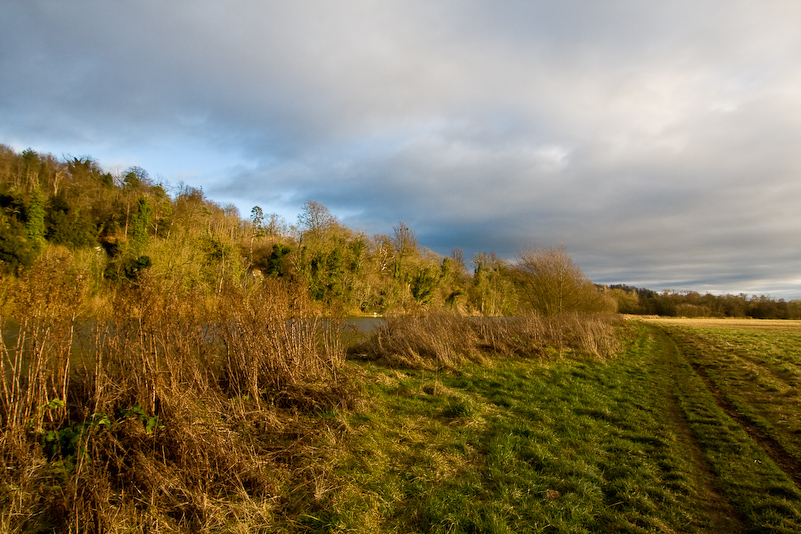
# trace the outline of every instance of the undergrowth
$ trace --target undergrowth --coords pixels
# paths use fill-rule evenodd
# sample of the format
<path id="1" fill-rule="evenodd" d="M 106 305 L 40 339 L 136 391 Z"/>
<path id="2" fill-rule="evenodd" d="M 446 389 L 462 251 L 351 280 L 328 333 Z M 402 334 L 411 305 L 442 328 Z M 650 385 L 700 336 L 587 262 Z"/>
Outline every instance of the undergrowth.
<path id="1" fill-rule="evenodd" d="M 68 255 L 47 255 L 27 273 L 4 287 L 0 368 L 3 377 L 0 403 L 3 431 L 0 440 L 0 528 L 5 532 L 83 532 L 252 531 L 251 525 L 275 526 L 292 507 L 291 488 L 306 484 L 304 469 L 312 462 L 313 450 L 287 452 L 294 445 L 311 442 L 322 426 L 318 411 L 351 408 L 357 397 L 344 369 L 344 351 L 339 341 L 336 320 L 322 319 L 302 290 L 272 280 L 248 291 L 229 286 L 210 296 L 181 283 L 150 279 L 144 274 L 116 292 L 106 313 L 86 318 L 87 286 L 84 273 L 72 266 Z"/>
<path id="2" fill-rule="evenodd" d="M 0 376 L 0 529 L 4 532 L 294 532 L 338 530 L 346 517 L 360 518 L 353 527 L 365 531 L 386 521 L 385 511 L 417 518 L 410 524 L 436 530 L 444 523 L 433 500 L 463 501 L 462 482 L 482 486 L 468 468 L 473 459 L 487 456 L 487 445 L 519 427 L 496 427 L 503 407 L 517 406 L 514 389 L 482 397 L 454 380 L 463 370 L 492 369 L 510 357 L 520 373 L 534 361 L 586 359 L 599 362 L 615 354 L 617 325 L 607 317 L 570 315 L 547 319 L 536 314 L 517 319 L 484 319 L 434 311 L 388 320 L 385 326 L 363 340 L 355 351 L 361 357 L 429 373 L 424 383 L 409 383 L 346 363 L 339 318 L 321 314 L 303 288 L 272 278 L 246 287 L 222 282 L 212 294 L 178 275 L 156 277 L 144 270 L 99 299 L 89 273 L 76 266 L 68 253 L 53 248 L 18 278 L 4 278 L 0 284 Z M 384 444 L 381 432 L 375 434 L 377 450 L 355 461 L 371 472 L 382 473 L 388 454 L 410 454 L 408 469 L 418 474 L 410 480 L 387 477 L 390 488 L 385 504 L 358 514 L 365 501 L 348 497 L 355 489 L 340 470 L 363 441 L 353 431 L 387 408 L 372 405 L 363 388 L 386 386 L 412 410 L 424 405 L 433 410 L 436 424 L 409 422 L 427 435 L 414 439 L 414 450 L 401 449 L 410 434 L 393 433 L 396 443 Z M 408 499 L 408 483 L 422 491 L 431 476 L 451 484 L 430 502 Z M 492 506 L 479 521 L 464 510 L 466 520 L 493 526 L 506 516 Z"/>

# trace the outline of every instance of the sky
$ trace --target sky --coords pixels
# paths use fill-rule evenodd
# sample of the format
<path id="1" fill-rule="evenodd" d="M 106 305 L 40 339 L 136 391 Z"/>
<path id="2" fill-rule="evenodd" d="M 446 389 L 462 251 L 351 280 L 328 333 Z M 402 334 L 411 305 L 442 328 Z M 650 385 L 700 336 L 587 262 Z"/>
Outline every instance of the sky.
<path id="1" fill-rule="evenodd" d="M 0 5 L 0 143 L 19 151 L 29 148 L 60 157 L 92 156 L 109 172 L 137 165 L 159 180 L 202 188 L 209 200 L 237 206 L 245 219 L 256 205 L 293 223 L 307 200 L 319 201 L 350 229 L 387 234 L 401 221 L 416 232 L 420 244 L 444 256 L 461 247 L 467 259 L 484 250 L 512 261 L 523 248 L 562 246 L 593 282 L 682 291 L 764 294 L 777 298 L 801 298 L 801 2 L 790 0 L 627 1 L 565 0 L 257 0 L 152 0 L 4 0 Z"/>

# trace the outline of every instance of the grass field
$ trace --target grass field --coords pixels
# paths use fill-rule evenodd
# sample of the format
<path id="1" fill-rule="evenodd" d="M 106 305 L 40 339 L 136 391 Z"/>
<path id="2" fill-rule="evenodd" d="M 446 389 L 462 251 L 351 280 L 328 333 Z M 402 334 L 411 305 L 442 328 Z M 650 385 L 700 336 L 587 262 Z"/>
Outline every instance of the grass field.
<path id="1" fill-rule="evenodd" d="M 544 363 L 516 360 L 464 365 L 456 372 L 440 373 L 386 368 L 374 363 L 358 363 L 367 387 L 365 408 L 351 415 L 330 412 L 327 416 L 347 429 L 325 456 L 326 478 L 284 530 L 330 532 L 801 532 L 801 493 L 797 485 L 800 438 L 797 381 L 801 368 L 801 324 L 788 322 L 655 320 L 630 322 L 629 342 L 619 357 L 608 361 L 570 357 Z"/>
<path id="2" fill-rule="evenodd" d="M 716 398 L 719 405 L 767 449 L 774 452 L 774 458 L 797 482 L 801 482 L 801 400 L 798 395 L 801 384 L 801 321 L 703 321 L 695 322 L 674 320 L 661 323 L 672 339 L 682 347 L 683 355 Z"/>
<path id="3" fill-rule="evenodd" d="M 377 337 L 346 339 L 362 356 L 346 360 L 339 340 L 310 338 L 309 350 L 325 347 L 337 361 L 298 375 L 294 390 L 264 380 L 248 389 L 255 348 L 271 346 L 268 339 L 232 336 L 227 345 L 232 356 L 207 370 L 240 382 L 231 394 L 197 373 L 204 345 L 181 336 L 183 323 L 162 323 L 182 345 L 171 344 L 174 366 L 152 378 L 163 405 L 159 413 L 137 404 L 129 409 L 98 411 L 83 426 L 69 425 L 25 442 L 32 429 L 23 426 L 17 443 L 4 434 L 0 484 L 0 530 L 11 532 L 150 532 L 575 533 L 801 533 L 801 409 L 798 391 L 801 374 L 801 321 L 633 319 L 620 326 L 621 346 L 606 337 L 618 324 L 582 321 L 477 324 L 442 314 L 396 324 Z M 293 322 L 259 323 L 264 317 L 236 307 L 237 319 L 257 332 L 277 332 Z M 140 361 L 134 340 L 113 354 L 123 363 Z M 54 528 L 54 515 L 94 519 L 61 523 L 69 528 Z M 48 441 L 47 435 L 75 433 L 72 442 Z M 61 409 L 53 400 L 45 406 L 47 413 Z M 301 358 L 289 350 L 286 365 Z M 62 445 L 47 455 L 49 442 Z M 70 510 L 82 502 L 81 516 Z"/>

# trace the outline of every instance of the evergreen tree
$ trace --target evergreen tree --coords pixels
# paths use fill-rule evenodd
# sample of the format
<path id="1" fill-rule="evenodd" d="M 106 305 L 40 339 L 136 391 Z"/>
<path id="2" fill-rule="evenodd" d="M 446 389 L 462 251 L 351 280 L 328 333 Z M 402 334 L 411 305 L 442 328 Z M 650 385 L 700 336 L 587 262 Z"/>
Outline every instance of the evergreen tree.
<path id="1" fill-rule="evenodd" d="M 27 215 L 26 229 L 28 238 L 29 238 L 34 249 L 38 250 L 42 248 L 45 242 L 45 203 L 38 186 L 33 193 Z"/>
<path id="2" fill-rule="evenodd" d="M 4 265 L 4 267 L 18 273 L 20 268 L 25 268 L 30 267 L 36 256 L 36 252 L 31 245 L 31 240 L 27 238 L 27 232 L 23 225 L 14 217 L 10 217 L 6 215 L 5 210 L 0 210 L 0 260 Z"/>
<path id="3" fill-rule="evenodd" d="M 89 246 L 96 243 L 97 229 L 88 215 L 71 205 L 64 194 L 60 192 L 59 194 L 51 197 L 45 215 L 45 238 L 54 243 L 74 247 Z"/>
<path id="4" fill-rule="evenodd" d="M 153 211 L 149 201 L 145 196 L 137 201 L 137 212 L 131 217 L 131 238 L 133 246 L 138 250 L 145 246 L 149 241 L 149 227 L 152 221 Z"/>

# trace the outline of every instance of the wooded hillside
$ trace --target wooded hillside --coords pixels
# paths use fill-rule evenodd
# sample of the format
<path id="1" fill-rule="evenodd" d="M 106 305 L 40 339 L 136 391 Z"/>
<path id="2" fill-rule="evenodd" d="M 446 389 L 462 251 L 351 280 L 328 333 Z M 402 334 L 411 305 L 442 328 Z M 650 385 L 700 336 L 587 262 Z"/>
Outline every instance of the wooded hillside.
<path id="1" fill-rule="evenodd" d="M 468 262 L 458 248 L 445 258 L 419 245 L 413 230 L 400 221 L 389 235 L 370 235 L 347 228 L 320 203 L 307 201 L 294 224 L 254 206 L 246 220 L 233 205 L 221 205 L 206 197 L 201 189 L 182 184 L 171 186 L 153 179 L 144 169 L 135 166 L 115 174 L 105 171 L 89 156 L 60 159 L 28 149 L 19 154 L 0 145 L 0 260 L 5 273 L 17 273 L 28 268 L 47 248 L 60 247 L 70 250 L 74 260 L 91 274 L 93 292 L 99 294 L 120 284 L 134 283 L 145 270 L 156 279 L 180 281 L 183 286 L 204 289 L 209 293 L 219 293 L 228 283 L 244 287 L 264 278 L 281 278 L 306 286 L 314 302 L 349 313 L 383 313 L 430 306 L 445 307 L 464 313 L 506 316 L 531 307 L 531 286 L 519 284 L 522 271 L 493 253 L 479 253 Z M 598 293 L 563 253 L 564 267 L 587 294 Z M 592 302 L 590 308 L 609 308 L 611 303 Z"/>
<path id="2" fill-rule="evenodd" d="M 174 186 L 153 179 L 146 170 L 135 166 L 117 173 L 105 172 L 91 156 L 58 158 L 28 149 L 20 153 L 0 144 L 0 272 L 13 275 L 29 268 L 46 249 L 55 247 L 69 250 L 77 267 L 90 273 L 92 294 L 100 296 L 122 284 L 134 283 L 142 273 L 184 287 L 219 294 L 228 283 L 243 287 L 267 278 L 280 278 L 307 288 L 313 301 L 324 307 L 351 314 L 402 312 L 421 307 L 445 307 L 464 314 L 510 315 L 533 310 L 543 312 L 618 310 L 623 313 L 692 316 L 750 316 L 764 318 L 801 318 L 801 301 L 786 301 L 746 295 L 704 296 L 694 292 L 659 292 L 626 286 L 594 287 L 561 248 L 522 252 L 514 263 L 502 259 L 492 252 L 481 252 L 467 260 L 457 247 L 447 258 L 420 246 L 413 230 L 400 221 L 389 235 L 370 235 L 345 227 L 322 203 L 306 201 L 296 221 L 290 222 L 255 205 L 245 219 L 233 205 L 221 205 L 206 197 L 202 190 L 182 183 Z M 554 280 L 570 280 L 569 284 L 553 284 Z"/>

